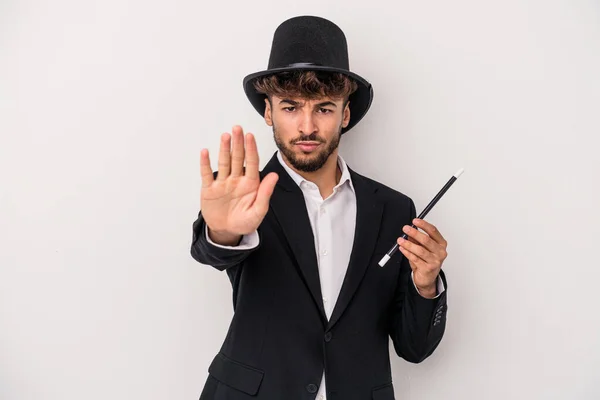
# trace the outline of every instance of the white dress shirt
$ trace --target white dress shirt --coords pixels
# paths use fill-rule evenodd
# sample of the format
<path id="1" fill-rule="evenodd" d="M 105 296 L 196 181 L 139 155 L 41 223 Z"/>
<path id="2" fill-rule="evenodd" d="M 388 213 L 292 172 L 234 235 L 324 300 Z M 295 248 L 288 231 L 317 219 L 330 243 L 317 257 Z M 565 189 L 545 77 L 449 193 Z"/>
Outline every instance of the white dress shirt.
<path id="1" fill-rule="evenodd" d="M 330 318 L 339 294 L 348 266 L 353 245 L 356 221 L 356 197 L 349 170 L 344 160 L 338 154 L 338 165 L 342 173 L 339 183 L 335 186 L 331 195 L 323 200 L 317 185 L 305 179 L 286 164 L 278 150 L 277 158 L 285 170 L 301 189 L 304 197 L 313 233 L 319 271 L 319 275 L 325 313 L 328 319 Z M 222 248 L 241 249 L 250 249 L 259 245 L 259 236 L 257 231 L 243 237 L 238 246 L 224 246 L 218 245 L 211 241 L 206 227 L 206 236 L 209 243 Z M 326 400 L 325 372 L 322 379 L 316 398 L 318 400 Z M 438 277 L 438 296 L 445 290 L 442 280 Z"/>

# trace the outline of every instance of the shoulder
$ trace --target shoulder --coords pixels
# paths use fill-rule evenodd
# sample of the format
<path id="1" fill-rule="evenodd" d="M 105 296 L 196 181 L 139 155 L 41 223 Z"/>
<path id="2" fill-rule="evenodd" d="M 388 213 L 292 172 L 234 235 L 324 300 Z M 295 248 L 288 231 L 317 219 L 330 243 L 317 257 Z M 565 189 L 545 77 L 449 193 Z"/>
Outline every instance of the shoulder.
<path id="1" fill-rule="evenodd" d="M 382 200 L 385 203 L 390 203 L 411 206 L 413 205 L 413 200 L 406 194 L 374 179 L 370 178 L 355 171 L 351 170 L 351 174 L 353 175 L 353 179 L 357 179 L 361 180 L 366 184 L 374 189 L 378 198 Z"/>

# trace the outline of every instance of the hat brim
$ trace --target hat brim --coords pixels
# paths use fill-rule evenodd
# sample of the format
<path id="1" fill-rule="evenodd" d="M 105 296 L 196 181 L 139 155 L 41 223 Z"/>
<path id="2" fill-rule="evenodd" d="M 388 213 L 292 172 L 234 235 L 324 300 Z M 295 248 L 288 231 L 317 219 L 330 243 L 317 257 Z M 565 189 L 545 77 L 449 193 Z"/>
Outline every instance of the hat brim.
<path id="1" fill-rule="evenodd" d="M 349 96 L 350 120 L 349 125 L 342 129 L 342 135 L 356 125 L 365 115 L 370 108 L 373 98 L 373 89 L 371 84 L 366 80 L 357 74 L 343 69 L 314 65 L 306 66 L 298 66 L 278 68 L 257 72 L 249 75 L 244 78 L 243 83 L 244 90 L 250 102 L 260 115 L 264 116 L 266 104 L 264 100 L 266 96 L 256 91 L 253 85 L 254 80 L 261 77 L 287 71 L 305 70 L 335 72 L 344 74 L 355 80 L 358 86 L 357 90 Z"/>

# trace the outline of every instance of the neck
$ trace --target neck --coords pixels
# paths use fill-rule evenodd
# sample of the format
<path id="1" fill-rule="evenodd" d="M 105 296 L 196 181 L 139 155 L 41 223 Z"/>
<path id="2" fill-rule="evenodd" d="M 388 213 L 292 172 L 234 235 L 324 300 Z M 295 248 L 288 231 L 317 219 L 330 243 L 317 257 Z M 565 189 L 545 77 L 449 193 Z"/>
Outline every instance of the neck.
<path id="1" fill-rule="evenodd" d="M 316 184 L 324 198 L 328 197 L 333 192 L 333 188 L 340 182 L 342 172 L 337 163 L 338 155 L 338 150 L 336 149 L 329 157 L 324 165 L 319 170 L 312 172 L 306 172 L 295 169 L 289 162 L 286 157 L 282 154 L 282 158 L 287 165 L 305 179 Z"/>

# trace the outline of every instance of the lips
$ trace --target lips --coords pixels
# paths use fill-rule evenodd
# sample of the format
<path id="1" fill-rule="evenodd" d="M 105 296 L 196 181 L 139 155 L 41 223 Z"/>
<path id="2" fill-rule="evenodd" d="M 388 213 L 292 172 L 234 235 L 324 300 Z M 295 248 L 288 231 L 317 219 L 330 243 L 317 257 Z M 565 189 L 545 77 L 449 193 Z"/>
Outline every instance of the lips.
<path id="1" fill-rule="evenodd" d="M 320 143 L 314 143 L 310 142 L 308 143 L 297 143 L 296 146 L 298 146 L 302 151 L 309 152 L 314 151 L 318 146 L 319 148 Z"/>

